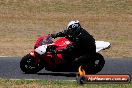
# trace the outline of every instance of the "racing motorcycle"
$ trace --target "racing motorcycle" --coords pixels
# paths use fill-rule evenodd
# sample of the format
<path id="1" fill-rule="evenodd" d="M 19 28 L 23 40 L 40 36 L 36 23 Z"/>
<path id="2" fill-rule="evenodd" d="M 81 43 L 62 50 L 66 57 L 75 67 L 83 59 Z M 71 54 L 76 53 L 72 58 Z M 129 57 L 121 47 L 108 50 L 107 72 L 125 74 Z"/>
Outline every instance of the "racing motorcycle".
<path id="1" fill-rule="evenodd" d="M 74 58 L 79 57 L 79 53 L 77 52 L 65 54 L 61 53 L 57 54 L 52 53 L 53 50 L 57 50 L 61 49 L 66 48 L 68 44 L 72 44 L 73 43 L 64 37 L 58 38 L 60 39 L 55 40 L 50 36 L 52 35 L 46 35 L 48 36 L 43 36 L 39 37 L 34 46 L 34 50 L 32 51 L 28 54 L 23 57 L 22 58 L 20 62 L 20 67 L 23 72 L 29 74 L 37 73 L 38 72 L 44 68 L 49 71 L 56 72 L 77 72 L 80 65 L 84 69 L 87 74 L 95 74 L 101 71 L 104 66 L 105 62 L 104 57 L 98 52 L 109 48 L 110 48 L 111 44 L 109 42 L 101 41 L 96 41 L 96 53 L 92 58 L 88 58 L 88 60 L 83 63 L 83 62 L 76 64 L 75 65 L 73 57 Z M 66 61 L 65 58 L 70 59 L 70 61 Z"/>

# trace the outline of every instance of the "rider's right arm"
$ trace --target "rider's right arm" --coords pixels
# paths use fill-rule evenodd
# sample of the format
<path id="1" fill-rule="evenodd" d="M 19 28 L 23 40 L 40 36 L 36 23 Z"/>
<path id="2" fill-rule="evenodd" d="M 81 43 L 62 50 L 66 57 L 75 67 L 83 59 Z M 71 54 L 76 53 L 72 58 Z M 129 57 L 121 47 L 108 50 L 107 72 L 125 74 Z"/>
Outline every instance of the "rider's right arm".
<path id="1" fill-rule="evenodd" d="M 64 31 L 56 33 L 56 37 L 63 37 L 67 36 L 67 30 L 64 30 Z"/>

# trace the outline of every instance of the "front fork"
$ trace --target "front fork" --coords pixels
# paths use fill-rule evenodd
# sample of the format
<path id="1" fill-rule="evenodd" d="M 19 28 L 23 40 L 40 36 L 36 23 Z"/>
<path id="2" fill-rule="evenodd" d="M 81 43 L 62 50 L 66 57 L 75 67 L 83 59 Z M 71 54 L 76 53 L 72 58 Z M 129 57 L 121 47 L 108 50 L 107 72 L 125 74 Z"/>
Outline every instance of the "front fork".
<path id="1" fill-rule="evenodd" d="M 41 56 L 34 51 L 31 51 L 29 54 L 33 57 L 34 61 L 34 65 L 38 64 L 41 60 Z"/>

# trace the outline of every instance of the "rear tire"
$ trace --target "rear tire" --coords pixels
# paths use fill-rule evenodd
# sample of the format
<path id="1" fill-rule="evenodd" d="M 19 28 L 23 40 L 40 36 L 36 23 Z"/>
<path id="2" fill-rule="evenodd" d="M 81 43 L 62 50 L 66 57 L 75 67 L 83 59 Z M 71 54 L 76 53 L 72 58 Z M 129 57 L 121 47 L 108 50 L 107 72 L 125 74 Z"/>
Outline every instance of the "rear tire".
<path id="1" fill-rule="evenodd" d="M 27 74 L 33 74 L 38 72 L 44 68 L 44 65 L 40 59 L 40 61 L 36 63 L 36 59 L 29 54 L 28 54 L 22 58 L 20 62 L 20 66 L 21 70 Z"/>
<path id="2" fill-rule="evenodd" d="M 101 54 L 97 53 L 95 53 L 97 54 L 93 56 L 95 57 L 91 60 L 93 61 L 87 64 L 85 64 L 82 66 L 83 68 L 86 72 L 86 74 L 95 74 L 101 71 L 104 66 L 105 62 L 104 58 Z"/>

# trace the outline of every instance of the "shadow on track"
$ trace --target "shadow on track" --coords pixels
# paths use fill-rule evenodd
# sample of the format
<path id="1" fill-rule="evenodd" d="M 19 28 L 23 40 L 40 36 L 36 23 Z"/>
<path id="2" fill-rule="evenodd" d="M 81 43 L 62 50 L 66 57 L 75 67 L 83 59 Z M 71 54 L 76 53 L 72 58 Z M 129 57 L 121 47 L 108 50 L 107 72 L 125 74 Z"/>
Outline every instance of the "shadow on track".
<path id="1" fill-rule="evenodd" d="M 76 73 L 60 73 L 54 72 L 56 73 L 52 72 L 54 73 L 36 73 L 39 75 L 46 75 L 59 76 L 72 77 L 76 77 Z"/>

